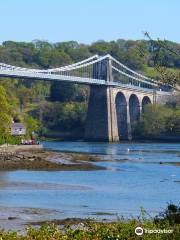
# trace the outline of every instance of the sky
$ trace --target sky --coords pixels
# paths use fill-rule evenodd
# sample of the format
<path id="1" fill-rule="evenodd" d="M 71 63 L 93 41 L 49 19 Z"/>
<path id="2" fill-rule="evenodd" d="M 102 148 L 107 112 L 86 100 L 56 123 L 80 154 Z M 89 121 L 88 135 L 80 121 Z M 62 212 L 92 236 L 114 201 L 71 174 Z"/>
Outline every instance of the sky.
<path id="1" fill-rule="evenodd" d="M 180 43 L 180 33 L 179 29 L 180 23 L 180 0 L 0 0 L 0 42 L 9 40 L 18 41 L 31 41 L 36 39 L 47 40 L 50 42 L 57 42 L 74 40 L 83 43 L 89 44 L 98 40 L 103 40 L 107 41 L 116 40 L 121 38 L 128 39 L 144 39 L 143 32 L 145 31 L 149 32 L 152 37 L 174 41 Z"/>

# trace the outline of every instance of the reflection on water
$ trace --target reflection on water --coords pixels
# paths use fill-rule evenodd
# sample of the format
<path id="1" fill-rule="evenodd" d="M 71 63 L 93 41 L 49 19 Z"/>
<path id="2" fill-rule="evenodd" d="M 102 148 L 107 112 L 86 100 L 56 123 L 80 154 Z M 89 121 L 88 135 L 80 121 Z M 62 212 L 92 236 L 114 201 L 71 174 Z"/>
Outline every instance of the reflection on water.
<path id="1" fill-rule="evenodd" d="M 72 217 L 93 217 L 115 219 L 117 215 L 132 216 L 138 215 L 141 207 L 143 207 L 152 215 L 166 207 L 167 203 L 171 201 L 177 204 L 179 202 L 180 190 L 180 168 L 172 164 L 158 164 L 160 163 L 169 162 L 180 163 L 180 144 L 162 144 L 124 143 L 118 144 L 74 142 L 44 142 L 45 148 L 61 151 L 99 154 L 104 160 L 93 163 L 104 167 L 108 170 L 94 171 L 44 171 L 40 172 L 36 171 L 18 171 L 0 172 L 0 206 L 12 207 L 17 208 L 21 207 L 28 208 L 35 208 L 56 210 L 62 213 L 58 215 L 59 218 Z M 102 212 L 107 213 L 107 216 L 101 215 Z"/>

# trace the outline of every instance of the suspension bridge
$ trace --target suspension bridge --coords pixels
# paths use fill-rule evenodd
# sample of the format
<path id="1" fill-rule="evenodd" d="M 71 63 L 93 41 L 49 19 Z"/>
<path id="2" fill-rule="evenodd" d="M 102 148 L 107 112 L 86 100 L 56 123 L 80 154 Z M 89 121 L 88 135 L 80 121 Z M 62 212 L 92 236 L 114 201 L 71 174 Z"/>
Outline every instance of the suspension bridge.
<path id="1" fill-rule="evenodd" d="M 88 111 L 87 115 L 85 137 L 87 140 L 118 141 L 121 139 L 131 139 L 133 130 L 139 121 L 140 115 L 144 108 L 145 104 L 159 102 L 164 103 L 170 94 L 168 87 L 153 79 L 147 77 L 129 68 L 109 55 L 101 56 L 96 55 L 82 61 L 62 67 L 47 69 L 32 69 L 9 65 L 10 64 L 0 63 L 0 77 L 19 78 L 35 80 L 58 81 L 69 83 L 85 84 L 90 85 L 90 91 Z"/>

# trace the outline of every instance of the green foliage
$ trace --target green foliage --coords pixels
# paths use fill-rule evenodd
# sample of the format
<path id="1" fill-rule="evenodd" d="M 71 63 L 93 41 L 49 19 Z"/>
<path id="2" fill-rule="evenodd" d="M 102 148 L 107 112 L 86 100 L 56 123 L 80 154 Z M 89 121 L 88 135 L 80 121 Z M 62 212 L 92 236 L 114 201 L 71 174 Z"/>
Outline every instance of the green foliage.
<path id="1" fill-rule="evenodd" d="M 102 40 L 100 41 L 98 41 L 92 44 L 89 49 L 93 54 L 105 55 L 110 53 L 112 48 L 112 44 L 111 42 L 109 43 Z"/>
<path id="2" fill-rule="evenodd" d="M 1 231 L 0 234 L 0 239 L 11 240 L 11 239 L 18 240 L 63 240 L 133 240 L 137 239 L 146 240 L 166 240 L 171 239 L 178 240 L 180 232 L 180 225 L 178 224 L 171 225 L 168 221 L 160 222 L 155 222 L 152 220 L 146 220 L 142 221 L 138 220 L 132 220 L 124 221 L 126 220 L 119 220 L 118 222 L 110 223 L 97 223 L 90 221 L 85 222 L 84 224 L 79 224 L 72 227 L 68 225 L 60 228 L 54 224 L 46 225 L 48 224 L 43 225 L 39 228 L 28 227 L 26 234 L 24 236 L 12 231 L 7 232 Z M 141 236 L 137 236 L 135 233 L 135 228 L 139 226 L 145 229 L 150 230 L 164 229 L 168 230 L 172 230 L 172 233 L 161 234 L 155 233 L 149 234 L 145 233 Z"/>
<path id="3" fill-rule="evenodd" d="M 177 89 L 180 84 L 180 72 L 176 72 L 170 71 L 167 69 L 175 66 L 178 70 L 180 66 L 180 45 L 173 42 L 167 41 L 166 40 L 162 41 L 163 40 L 157 39 L 156 41 L 152 39 L 149 33 L 145 32 L 145 36 L 149 39 L 149 41 L 151 52 L 152 57 L 151 60 L 152 65 L 160 77 L 161 84 L 162 83 L 164 83 L 170 85 L 175 88 Z"/>
<path id="4" fill-rule="evenodd" d="M 118 39 L 117 41 L 113 41 L 107 42 L 102 40 L 95 42 L 90 45 L 80 44 L 74 41 L 56 43 L 52 44 L 46 41 L 36 40 L 30 43 L 9 41 L 3 42 L 2 46 L 0 46 L 0 61 L 3 62 L 13 64 L 20 66 L 27 66 L 41 68 L 45 68 L 52 67 L 61 66 L 84 59 L 94 54 L 104 55 L 107 54 L 111 54 L 115 57 L 122 62 L 135 69 L 143 69 L 145 65 L 149 67 L 153 67 L 157 64 L 164 67 L 175 68 L 180 68 L 180 56 L 174 53 L 180 52 L 180 44 L 168 41 L 159 41 L 161 40 L 153 41 L 137 40 L 137 41 Z M 173 49 L 170 53 L 168 49 Z"/>
<path id="5" fill-rule="evenodd" d="M 81 129 L 83 130 L 86 113 L 86 104 L 82 103 L 72 102 L 67 103 L 53 102 L 54 103 L 48 102 L 46 102 L 40 106 L 40 112 L 42 124 L 46 129 L 57 130 L 65 130 L 69 131 L 77 129 Z M 39 112 L 35 111 L 33 114 L 38 118 Z"/>
<path id="6" fill-rule="evenodd" d="M 73 101 L 75 98 L 76 91 L 75 90 L 75 84 L 62 83 L 58 82 L 53 82 L 51 85 L 51 90 L 50 99 L 53 101 L 59 101 L 64 102 Z"/>
<path id="7" fill-rule="evenodd" d="M 11 117 L 9 113 L 9 106 L 5 90 L 1 85 L 0 88 L 0 135 L 2 139 L 4 139 L 10 134 L 10 130 L 11 122 L 12 122 Z"/>
<path id="8" fill-rule="evenodd" d="M 154 221 L 157 222 L 163 222 L 167 221 L 172 225 L 176 224 L 180 224 L 180 204 L 179 206 L 177 205 L 172 204 L 174 203 L 170 203 L 165 210 L 166 211 L 161 212 L 159 215 L 155 217 Z"/>
<path id="9" fill-rule="evenodd" d="M 176 134 L 176 135 L 180 134 L 180 107 L 177 106 L 174 110 L 173 108 L 173 111 L 171 115 L 168 119 L 166 123 L 166 126 L 167 132 Z"/>
<path id="10" fill-rule="evenodd" d="M 20 102 L 20 104 L 24 103 L 24 105 L 27 104 L 29 96 L 31 93 L 30 89 L 29 89 L 24 86 L 22 88 L 18 89 L 17 90 L 17 96 L 13 95 L 7 95 L 5 90 L 3 86 L 0 85 L 0 144 L 8 143 L 11 144 L 19 144 L 20 142 L 20 138 L 15 136 L 11 136 L 12 119 L 18 122 L 24 122 L 27 128 L 27 136 L 29 137 L 33 131 L 38 131 L 39 129 L 39 122 L 31 116 L 24 112 L 21 112 L 19 108 L 21 106 L 17 103 Z M 8 83 L 7 85 L 4 86 L 8 86 Z M 11 88 L 12 90 L 12 85 Z"/>
<path id="11" fill-rule="evenodd" d="M 26 135 L 29 137 L 31 136 L 33 132 L 37 132 L 38 131 L 40 126 L 39 127 L 39 123 L 38 120 L 32 117 L 33 116 L 25 115 L 24 120 L 26 127 L 27 131 Z"/>
<path id="12" fill-rule="evenodd" d="M 166 105 L 152 105 L 150 104 L 145 106 L 144 112 L 142 115 L 140 123 L 136 130 L 138 134 L 142 136 L 146 136 L 157 137 L 163 134 L 168 135 L 178 135 L 180 132 L 180 108 L 178 107 L 173 108 Z"/>
<path id="13" fill-rule="evenodd" d="M 4 144 L 19 145 L 21 142 L 21 137 L 19 136 L 12 136 L 9 134 L 3 134 L 5 135 L 0 134 L 0 145 Z"/>
<path id="14" fill-rule="evenodd" d="M 179 84 L 180 74 L 179 68 L 180 66 L 180 56 L 175 53 L 179 53 L 180 44 L 167 41 L 152 41 L 150 38 L 148 41 L 142 40 L 135 41 L 129 40 L 119 39 L 115 41 L 106 42 L 101 40 L 93 43 L 91 45 L 81 44 L 75 41 L 63 42 L 59 42 L 54 44 L 47 41 L 36 40 L 30 43 L 9 41 L 3 42 L 0 46 L 0 62 L 24 67 L 41 69 L 62 66 L 82 60 L 95 54 L 103 55 L 110 54 L 118 60 L 130 67 L 149 76 L 174 85 Z M 18 121 L 24 122 L 28 127 L 28 136 L 33 130 L 42 132 L 44 128 L 51 130 L 62 129 L 70 131 L 75 128 L 84 128 L 84 119 L 86 114 L 87 102 L 89 91 L 88 87 L 74 84 L 68 84 L 56 82 L 35 81 L 28 79 L 12 79 L 8 78 L 4 79 L 0 78 L 0 84 L 5 90 L 5 94 L 0 92 L 0 100 L 3 106 L 0 105 L 0 120 L 3 124 L 0 125 L 0 131 L 7 136 L 9 129 L 9 122 L 12 118 Z M 150 121 L 146 120 L 146 116 L 143 117 L 143 132 L 147 134 L 154 135 L 163 133 L 167 131 L 172 133 L 179 132 L 179 111 L 174 111 L 169 117 L 164 113 L 162 109 L 159 109 L 160 113 L 157 117 L 154 116 L 156 124 L 152 127 Z M 47 108 L 43 109 L 42 105 L 44 104 Z M 169 123 L 165 120 L 169 118 Z M 162 124 L 158 123 L 162 120 Z M 3 134 L 1 138 L 4 139 Z M 7 95 L 8 99 L 4 96 Z M 169 108 L 167 111 L 170 112 Z"/>

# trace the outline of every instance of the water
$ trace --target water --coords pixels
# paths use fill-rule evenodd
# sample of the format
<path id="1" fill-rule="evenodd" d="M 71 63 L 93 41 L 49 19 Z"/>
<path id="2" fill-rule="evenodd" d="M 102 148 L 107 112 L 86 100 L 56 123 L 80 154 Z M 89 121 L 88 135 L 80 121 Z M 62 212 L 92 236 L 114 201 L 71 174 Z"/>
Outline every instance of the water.
<path id="1" fill-rule="evenodd" d="M 43 144 L 45 148 L 66 152 L 78 152 L 87 154 L 97 154 L 104 160 L 93 163 L 108 168 L 105 170 L 89 171 L 14 171 L 0 172 L 0 204 L 1 214 L 5 218 L 7 210 L 12 211 L 20 209 L 24 211 L 28 209 L 42 209 L 42 213 L 38 214 L 32 216 L 28 215 L 29 219 L 44 220 L 56 218 L 77 217 L 92 217 L 100 219 L 115 219 L 119 216 L 139 216 L 141 206 L 153 216 L 166 207 L 168 202 L 172 202 L 178 205 L 180 198 L 180 167 L 170 163 L 180 163 L 180 144 L 154 143 L 123 143 L 119 144 L 74 142 L 47 142 Z M 168 164 L 158 164 L 160 162 L 166 163 Z"/>

